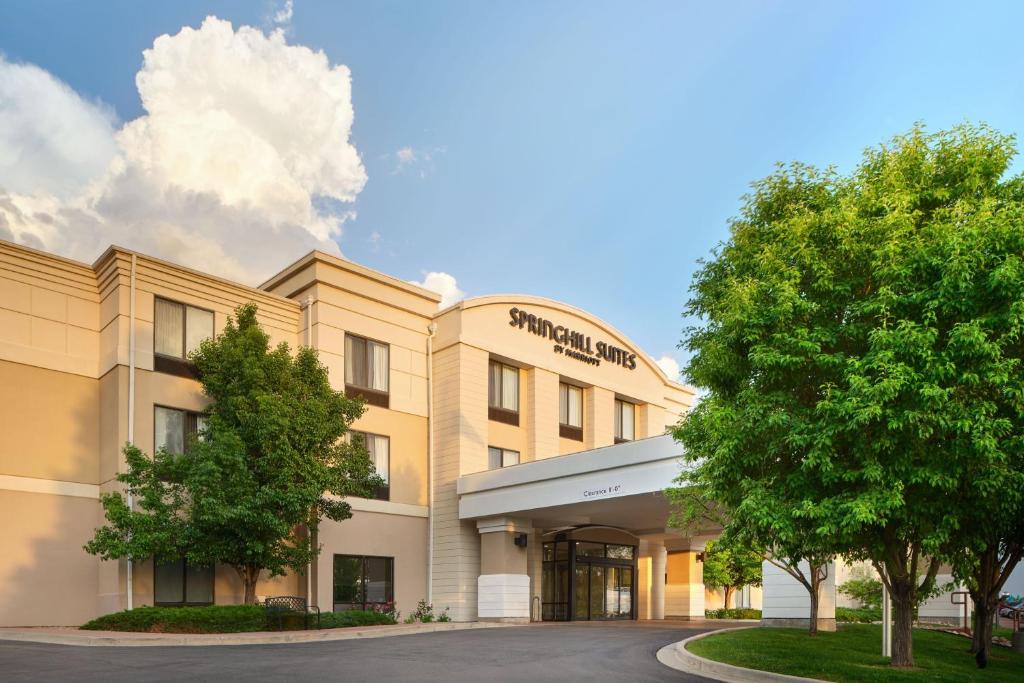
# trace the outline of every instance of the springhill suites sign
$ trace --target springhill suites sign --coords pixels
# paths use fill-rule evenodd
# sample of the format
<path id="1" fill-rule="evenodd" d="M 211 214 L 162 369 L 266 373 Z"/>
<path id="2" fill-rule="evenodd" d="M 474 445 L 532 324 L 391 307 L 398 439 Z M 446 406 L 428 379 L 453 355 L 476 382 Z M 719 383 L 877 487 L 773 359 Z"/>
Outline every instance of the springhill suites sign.
<path id="1" fill-rule="evenodd" d="M 599 366 L 603 361 L 620 366 L 628 370 L 635 370 L 637 355 L 629 350 L 601 341 L 592 344 L 591 336 L 537 316 L 517 307 L 512 307 L 509 311 L 511 319 L 509 325 L 556 342 L 553 348 L 554 352 L 594 366 Z"/>

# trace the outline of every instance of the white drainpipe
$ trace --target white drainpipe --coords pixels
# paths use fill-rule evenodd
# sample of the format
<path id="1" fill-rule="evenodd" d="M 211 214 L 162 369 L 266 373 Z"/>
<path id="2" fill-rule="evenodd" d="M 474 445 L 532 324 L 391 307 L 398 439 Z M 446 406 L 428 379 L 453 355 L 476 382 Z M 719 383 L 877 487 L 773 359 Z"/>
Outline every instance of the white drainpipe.
<path id="1" fill-rule="evenodd" d="M 131 254 L 130 277 L 129 344 L 129 371 L 127 440 L 129 445 L 134 445 L 135 393 L 136 333 L 135 327 L 136 313 L 136 268 L 137 258 L 135 253 Z M 127 572 L 126 576 L 127 592 L 126 606 L 129 610 L 133 609 L 133 564 L 130 557 L 127 561 Z M 129 490 L 127 497 L 127 505 L 132 511 L 134 502 L 133 495 Z"/>
<path id="2" fill-rule="evenodd" d="M 312 348 L 312 339 L 311 314 L 313 302 L 313 297 L 307 297 L 302 304 L 305 314 L 306 331 L 305 336 L 305 346 Z M 307 579 L 306 583 L 307 597 L 307 603 L 312 605 L 313 596 L 312 583 L 313 563 L 312 559 L 307 567 Z M 314 542 L 311 530 L 307 529 L 307 532 L 310 536 L 310 543 Z"/>
<path id="3" fill-rule="evenodd" d="M 427 451 L 428 459 L 428 470 L 427 474 L 428 494 L 428 523 L 427 600 L 428 604 L 433 604 L 432 581 L 434 558 L 434 534 L 433 523 L 434 501 L 433 450 L 433 430 L 434 426 L 433 415 L 432 374 L 432 341 L 436 333 L 437 328 L 436 323 L 432 322 L 428 325 L 429 334 L 427 338 L 427 377 L 428 437 Z"/>

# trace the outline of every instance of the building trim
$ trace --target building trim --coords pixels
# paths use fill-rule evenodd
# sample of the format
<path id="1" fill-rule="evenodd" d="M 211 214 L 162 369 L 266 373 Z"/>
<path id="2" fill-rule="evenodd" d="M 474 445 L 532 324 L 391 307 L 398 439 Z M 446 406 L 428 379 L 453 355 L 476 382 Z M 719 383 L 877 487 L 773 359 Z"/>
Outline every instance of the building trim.
<path id="1" fill-rule="evenodd" d="M 382 500 L 348 497 L 343 500 L 349 503 L 353 511 L 367 512 L 385 514 L 414 517 L 427 518 L 428 514 L 428 506 L 423 506 Z"/>
<path id="2" fill-rule="evenodd" d="M 43 479 L 0 474 L 0 490 L 47 494 L 86 498 L 98 500 L 100 495 L 100 485 L 68 481 Z"/>

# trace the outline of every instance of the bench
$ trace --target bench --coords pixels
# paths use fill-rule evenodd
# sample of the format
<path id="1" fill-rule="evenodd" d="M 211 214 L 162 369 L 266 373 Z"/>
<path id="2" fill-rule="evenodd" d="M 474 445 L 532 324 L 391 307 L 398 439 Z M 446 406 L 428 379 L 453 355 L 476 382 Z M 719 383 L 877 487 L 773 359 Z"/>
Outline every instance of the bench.
<path id="1" fill-rule="evenodd" d="M 318 607 L 309 607 L 305 598 L 297 596 L 277 596 L 264 599 L 268 629 L 273 630 L 284 630 L 285 618 L 295 616 L 301 616 L 305 628 L 309 630 L 313 615 L 315 618 L 315 628 L 320 629 L 320 611 Z"/>

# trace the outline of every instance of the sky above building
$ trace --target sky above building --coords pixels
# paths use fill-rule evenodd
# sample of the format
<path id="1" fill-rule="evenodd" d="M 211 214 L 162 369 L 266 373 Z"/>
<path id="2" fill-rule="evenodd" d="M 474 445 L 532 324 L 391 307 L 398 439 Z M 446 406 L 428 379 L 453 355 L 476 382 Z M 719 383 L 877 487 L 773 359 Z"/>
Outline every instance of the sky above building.
<path id="1" fill-rule="evenodd" d="M 1017 135 L 1024 125 L 1024 55 L 1018 47 L 1024 4 L 941 2 L 315 2 L 75 2 L 0 3 L 0 236 L 90 262 L 112 242 L 255 285 L 313 247 L 326 249 L 401 278 L 422 282 L 452 298 L 504 292 L 536 294 L 572 303 L 611 322 L 667 368 L 687 357 L 677 345 L 688 322 L 681 316 L 697 263 L 722 241 L 750 183 L 788 160 L 851 169 L 863 150 L 922 122 L 934 130 L 969 119 Z"/>

